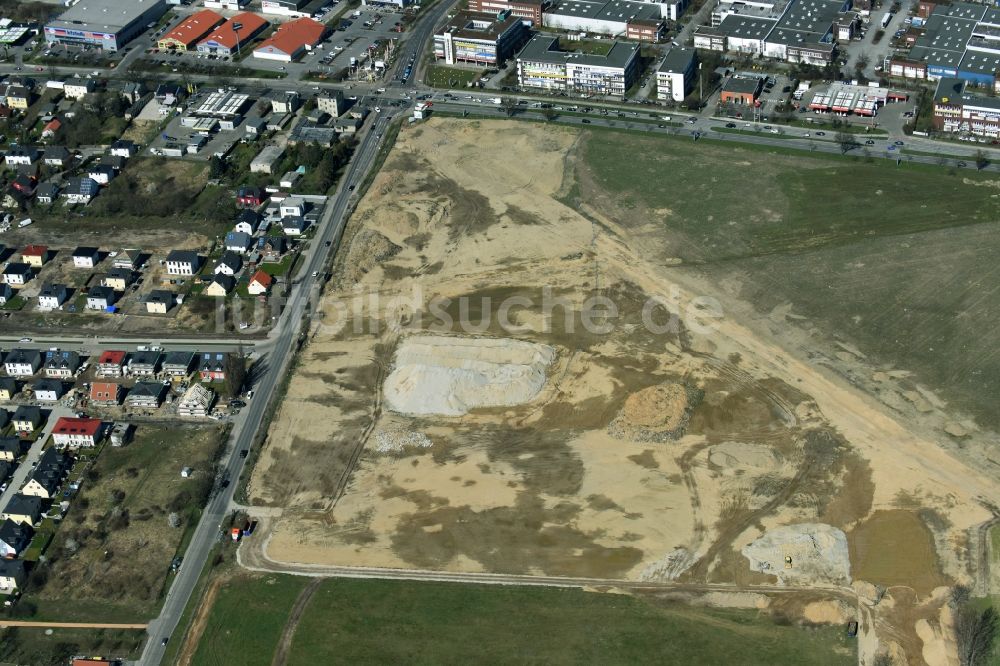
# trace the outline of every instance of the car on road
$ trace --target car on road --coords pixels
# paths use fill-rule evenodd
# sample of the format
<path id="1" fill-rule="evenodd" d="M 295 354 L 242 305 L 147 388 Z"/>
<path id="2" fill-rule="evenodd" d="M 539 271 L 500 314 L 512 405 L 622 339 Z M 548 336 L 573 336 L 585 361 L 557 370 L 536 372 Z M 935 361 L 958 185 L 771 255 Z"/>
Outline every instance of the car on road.
<path id="1" fill-rule="evenodd" d="M 168 644 L 169 638 L 170 637 L 163 637 L 161 641 L 161 646 L 165 646 Z"/>
<path id="2" fill-rule="evenodd" d="M 325 244 L 326 247 L 330 247 L 332 245 L 332 241 L 326 241 Z"/>
<path id="3" fill-rule="evenodd" d="M 819 131 L 815 133 L 817 134 L 815 135 L 820 136 L 825 136 L 826 134 L 826 133 L 822 131 Z"/>
<path id="4" fill-rule="evenodd" d="M 589 119 L 588 119 L 585 118 L 580 121 L 585 124 L 590 124 L 592 121 Z"/>
<path id="5" fill-rule="evenodd" d="M 875 145 L 875 141 L 870 139 L 865 141 L 865 145 L 872 146 L 870 145 Z"/>
<path id="6" fill-rule="evenodd" d="M 726 123 L 725 126 L 727 128 L 732 129 L 737 127 L 736 123 L 730 122 L 728 123 Z"/>
<path id="7" fill-rule="evenodd" d="M 356 186 L 352 184 L 348 186 L 348 191 L 354 191 Z"/>
<path id="8" fill-rule="evenodd" d="M 32 338 L 28 337 L 22 337 L 19 341 L 19 342 L 24 343 L 28 343 L 32 342 Z"/>
<path id="9" fill-rule="evenodd" d="M 318 271 L 313 271 L 311 275 L 312 278 L 317 278 L 319 274 Z"/>
<path id="10" fill-rule="evenodd" d="M 905 143 L 901 140 L 898 140 L 894 142 L 894 145 L 899 146 L 903 146 L 904 144 Z"/>
<path id="11" fill-rule="evenodd" d="M 693 116 L 688 118 L 686 122 L 689 124 L 693 124 L 697 122 L 698 118 Z"/>
<path id="12" fill-rule="evenodd" d="M 242 449 L 239 454 L 240 458 L 247 458 L 249 454 L 249 449 Z"/>
<path id="13" fill-rule="evenodd" d="M 964 168 L 968 166 L 966 162 L 964 161 L 959 161 L 956 165 L 960 168 Z"/>
<path id="14" fill-rule="evenodd" d="M 667 126 L 663 124 L 658 124 L 657 127 L 661 129 L 667 128 Z"/>

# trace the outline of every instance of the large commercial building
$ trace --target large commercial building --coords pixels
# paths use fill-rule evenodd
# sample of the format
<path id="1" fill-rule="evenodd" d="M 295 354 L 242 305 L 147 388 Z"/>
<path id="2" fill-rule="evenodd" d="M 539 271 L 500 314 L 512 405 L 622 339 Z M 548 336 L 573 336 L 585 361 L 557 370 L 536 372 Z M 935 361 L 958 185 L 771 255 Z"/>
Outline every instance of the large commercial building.
<path id="1" fill-rule="evenodd" d="M 664 102 L 671 101 L 679 102 L 684 100 L 688 93 L 692 90 L 697 68 L 697 61 L 695 49 L 683 47 L 673 47 L 668 52 L 657 70 L 657 99 Z"/>
<path id="2" fill-rule="evenodd" d="M 966 90 L 967 82 L 961 79 L 949 77 L 939 78 L 934 98 L 933 119 L 935 127 L 942 131 L 964 133 L 994 138 L 1000 137 L 1000 99 L 981 94 L 970 93 Z"/>
<path id="3" fill-rule="evenodd" d="M 922 14 L 926 15 L 919 28 L 922 33 L 915 40 L 908 54 L 895 57 L 890 61 L 889 71 L 892 75 L 915 79 L 937 80 L 944 77 L 961 79 L 975 85 L 995 88 L 1000 92 L 1000 82 L 997 74 L 1000 69 L 1000 9 L 986 5 L 956 2 L 949 5 L 928 5 L 921 3 Z"/>
<path id="4" fill-rule="evenodd" d="M 225 23 L 214 30 L 204 39 L 197 44 L 197 50 L 201 52 L 225 55 L 231 55 L 265 29 L 269 24 L 265 19 L 253 13 L 244 12 L 234 16 Z"/>
<path id="5" fill-rule="evenodd" d="M 215 28 L 225 22 L 225 18 L 216 12 L 207 9 L 196 12 L 184 19 L 159 39 L 157 43 L 160 49 L 172 49 L 184 51 L 192 48 Z"/>
<path id="6" fill-rule="evenodd" d="M 721 0 L 712 14 L 712 26 L 698 26 L 694 36 L 694 46 L 700 49 L 748 53 L 785 61 L 824 65 L 834 60 L 839 36 L 843 33 L 851 35 L 858 16 L 850 10 L 852 0 L 758 0 L 751 2 L 736 0 Z"/>
<path id="7" fill-rule="evenodd" d="M 143 32 L 149 23 L 157 21 L 167 10 L 166 0 L 80 0 L 44 27 L 45 38 L 48 43 L 81 44 L 95 46 L 110 51 L 116 51 Z"/>
<path id="8" fill-rule="evenodd" d="M 606 55 L 589 54 L 560 50 L 558 37 L 539 35 L 532 38 L 517 56 L 518 81 L 520 86 L 555 91 L 624 98 L 625 92 L 637 81 L 639 65 L 639 45 L 614 41 Z"/>
<path id="9" fill-rule="evenodd" d="M 261 12 L 266 15 L 276 15 L 292 17 L 304 17 L 310 15 L 302 9 L 308 2 L 308 0 L 261 0 Z"/>
<path id="10" fill-rule="evenodd" d="M 472 12 L 459 12 L 444 25 L 434 36 L 434 50 L 435 58 L 448 64 L 465 63 L 487 66 L 501 65 L 508 59 L 513 56 L 529 37 L 529 31 L 522 19 L 512 15 L 510 11 L 506 10 L 496 15 Z"/>
<path id="11" fill-rule="evenodd" d="M 289 62 L 297 58 L 306 50 L 312 48 L 321 42 L 328 33 L 326 25 L 310 18 L 299 18 L 280 25 L 274 34 L 255 48 L 253 54 L 255 58 L 268 59 Z"/>
<path id="12" fill-rule="evenodd" d="M 469 10 L 474 12 L 489 13 L 497 14 L 504 11 L 509 11 L 512 15 L 527 21 L 533 26 L 541 26 L 543 19 L 543 9 L 547 4 L 542 0 L 469 0 Z"/>
<path id="13" fill-rule="evenodd" d="M 543 14 L 542 25 L 549 28 L 574 32 L 580 32 L 639 40 L 658 41 L 665 32 L 665 24 L 662 11 L 665 6 L 658 3 L 642 2 L 631 0 L 559 0 L 556 4 L 546 9 Z"/>

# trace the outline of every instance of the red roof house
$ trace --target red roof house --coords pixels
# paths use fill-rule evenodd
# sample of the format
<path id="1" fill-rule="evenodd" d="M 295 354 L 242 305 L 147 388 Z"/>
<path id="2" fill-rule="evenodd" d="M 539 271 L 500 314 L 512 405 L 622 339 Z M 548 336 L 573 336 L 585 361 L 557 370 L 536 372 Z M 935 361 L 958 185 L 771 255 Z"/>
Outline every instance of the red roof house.
<path id="1" fill-rule="evenodd" d="M 253 274 L 248 283 L 248 293 L 255 295 L 266 294 L 273 282 L 273 277 L 262 270 L 258 270 Z"/>
<path id="2" fill-rule="evenodd" d="M 96 372 L 97 376 L 104 377 L 118 377 L 122 375 L 126 353 L 125 351 L 117 350 L 106 350 L 101 353 L 98 360 Z"/>
<path id="3" fill-rule="evenodd" d="M 52 433 L 54 445 L 58 447 L 77 447 L 86 446 L 91 447 L 95 446 L 102 430 L 103 423 L 100 419 L 67 417 L 60 417 L 54 427 Z"/>

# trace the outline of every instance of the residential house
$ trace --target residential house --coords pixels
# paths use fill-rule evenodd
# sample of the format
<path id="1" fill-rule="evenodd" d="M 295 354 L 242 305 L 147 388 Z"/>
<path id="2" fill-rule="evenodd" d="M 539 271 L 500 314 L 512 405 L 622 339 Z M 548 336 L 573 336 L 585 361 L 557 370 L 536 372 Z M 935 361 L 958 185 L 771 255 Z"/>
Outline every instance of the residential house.
<path id="1" fill-rule="evenodd" d="M 183 90 L 181 85 L 165 83 L 166 84 L 161 84 L 155 89 L 154 96 L 157 101 L 162 103 L 169 98 L 171 98 L 175 100 L 180 98 Z"/>
<path id="2" fill-rule="evenodd" d="M 215 393 L 210 389 L 200 384 L 193 384 L 186 390 L 178 404 L 178 416 L 186 416 L 203 417 L 208 415 L 215 399 Z"/>
<path id="3" fill-rule="evenodd" d="M 105 350 L 99 356 L 96 367 L 96 375 L 103 378 L 112 377 L 120 377 L 123 375 L 126 352 L 122 350 Z"/>
<path id="4" fill-rule="evenodd" d="M 257 116 L 248 116 L 244 122 L 244 131 L 247 137 L 252 139 L 262 135 L 267 131 L 267 121 Z"/>
<path id="5" fill-rule="evenodd" d="M 9 150 L 4 156 L 5 162 L 8 167 L 22 165 L 29 166 L 37 162 L 41 154 L 39 150 L 35 147 L 16 147 Z"/>
<path id="6" fill-rule="evenodd" d="M 9 519 L 4 519 L 0 525 L 0 557 L 7 560 L 17 558 L 21 553 L 30 543 L 33 535 L 33 531 L 32 527 L 23 523 L 13 521 Z M 4 585 L 3 581 L 0 581 L 0 589 Z"/>
<path id="7" fill-rule="evenodd" d="M 204 352 L 200 354 L 198 370 L 202 381 L 210 381 L 208 382 L 223 381 L 226 379 L 227 360 L 228 354 L 224 352 Z"/>
<path id="8" fill-rule="evenodd" d="M 167 273 L 170 275 L 191 276 L 196 274 L 200 271 L 202 264 L 202 258 L 195 251 L 179 250 L 172 250 L 166 258 Z"/>
<path id="9" fill-rule="evenodd" d="M 235 279 L 228 275 L 220 274 L 215 276 L 210 284 L 204 289 L 204 294 L 208 296 L 223 297 L 229 294 L 235 288 L 236 284 Z"/>
<path id="10" fill-rule="evenodd" d="M 99 164 L 110 167 L 114 170 L 116 176 L 118 174 L 125 168 L 128 159 L 119 155 L 106 154 L 106 155 L 101 156 Z"/>
<path id="11" fill-rule="evenodd" d="M 99 194 L 100 186 L 93 178 L 87 176 L 83 177 L 76 177 L 68 179 L 66 186 L 62 193 L 64 198 L 68 204 L 75 204 L 80 203 L 87 204 L 95 197 Z"/>
<path id="12" fill-rule="evenodd" d="M 17 523 L 31 526 L 35 524 L 40 520 L 42 512 L 42 502 L 38 497 L 25 495 L 17 492 L 0 512 L 0 520 L 10 520 Z"/>
<path id="13" fill-rule="evenodd" d="M 44 245 L 30 244 L 21 251 L 22 261 L 35 268 L 40 268 L 48 261 L 49 255 L 49 248 Z"/>
<path id="14" fill-rule="evenodd" d="M 68 291 L 66 286 L 61 284 L 44 283 L 37 297 L 38 307 L 41 309 L 57 309 L 65 302 L 68 297 Z"/>
<path id="15" fill-rule="evenodd" d="M 86 304 L 86 309 L 91 310 L 106 311 L 113 306 L 117 299 L 117 296 L 114 289 L 108 286 L 99 286 L 95 285 L 88 290 Z"/>
<path id="16" fill-rule="evenodd" d="M 46 352 L 43 366 L 45 376 L 51 378 L 72 378 L 80 366 L 81 363 L 79 354 L 75 351 L 69 350 L 50 350 Z"/>
<path id="17" fill-rule="evenodd" d="M 252 295 L 259 295 L 266 294 L 269 290 L 273 282 L 273 278 L 267 273 L 262 270 L 258 270 L 253 274 L 248 283 L 248 293 Z"/>
<path id="18" fill-rule="evenodd" d="M 7 209 L 13 209 L 19 211 L 24 211 L 27 205 L 28 198 L 16 188 L 12 187 L 3 192 L 3 196 L 0 200 L 0 207 Z"/>
<path id="19" fill-rule="evenodd" d="M 68 149 L 62 146 L 53 146 L 45 149 L 43 159 L 43 163 L 47 166 L 51 166 L 59 168 L 65 168 L 69 162 L 70 158 L 70 153 Z"/>
<path id="20" fill-rule="evenodd" d="M 128 159 L 134 156 L 138 153 L 139 148 L 137 144 L 130 140 L 124 139 L 119 139 L 112 143 L 110 150 L 110 155 L 121 157 Z"/>
<path id="21" fill-rule="evenodd" d="M 36 189 L 35 196 L 37 202 L 43 204 L 51 204 L 57 199 L 60 191 L 58 185 L 52 182 L 48 181 L 40 184 Z"/>
<path id="22" fill-rule="evenodd" d="M 16 436 L 8 436 L 6 437 L 0 437 L 0 461 L 8 463 L 14 463 L 26 452 L 27 448 L 24 441 Z"/>
<path id="23" fill-rule="evenodd" d="M 114 424 L 110 434 L 110 438 L 112 446 L 119 447 L 129 443 L 134 435 L 135 428 L 132 424 L 119 422 Z"/>
<path id="24" fill-rule="evenodd" d="M 44 125 L 41 135 L 41 139 L 46 140 L 52 138 L 62 128 L 62 122 L 57 118 L 53 118 Z"/>
<path id="25" fill-rule="evenodd" d="M 11 187 L 27 201 L 34 195 L 37 185 L 37 179 L 33 176 L 25 174 L 18 174 L 11 183 Z"/>
<path id="26" fill-rule="evenodd" d="M 42 358 L 41 354 L 38 350 L 32 349 L 15 348 L 11 350 L 4 361 L 4 365 L 6 373 L 9 377 L 27 377 L 35 374 L 41 366 L 42 362 Z"/>
<path id="27" fill-rule="evenodd" d="M 162 382 L 138 382 L 130 391 L 126 399 L 126 405 L 131 408 L 156 409 L 162 404 L 167 388 Z"/>
<path id="28" fill-rule="evenodd" d="M 116 174 L 116 170 L 111 166 L 104 164 L 97 164 L 90 167 L 87 172 L 88 177 L 100 185 L 105 185 L 109 184 L 110 180 L 114 178 Z"/>
<path id="29" fill-rule="evenodd" d="M 220 257 L 212 274 L 219 275 L 232 276 L 236 275 L 242 267 L 242 260 L 240 256 L 233 251 L 227 250 Z"/>
<path id="30" fill-rule="evenodd" d="M 115 382 L 93 382 L 90 389 L 89 398 L 91 404 L 101 406 L 115 406 L 120 403 L 121 393 L 121 386 Z"/>
<path id="31" fill-rule="evenodd" d="M 12 400 L 19 391 L 17 381 L 12 377 L 0 377 L 0 401 L 7 402 Z"/>
<path id="32" fill-rule="evenodd" d="M 260 231 L 262 224 L 262 218 L 260 214 L 251 209 L 247 209 L 240 212 L 235 225 L 233 231 L 249 235 L 253 235 Z"/>
<path id="33" fill-rule="evenodd" d="M 61 380 L 48 378 L 43 378 L 35 382 L 32 388 L 35 400 L 41 402 L 57 402 L 65 393 L 65 386 Z"/>
<path id="34" fill-rule="evenodd" d="M 82 99 L 88 94 L 93 92 L 95 88 L 94 79 L 84 79 L 70 79 L 65 82 L 63 89 L 63 93 L 66 98 L 73 99 Z"/>
<path id="35" fill-rule="evenodd" d="M 302 102 L 299 93 L 295 91 L 275 91 L 268 95 L 268 99 L 271 105 L 271 112 L 280 114 L 293 113 L 301 106 Z"/>
<path id="36" fill-rule="evenodd" d="M 9 285 L 5 283 L 0 283 L 0 305 L 4 305 L 14 297 L 15 293 Z"/>
<path id="37" fill-rule="evenodd" d="M 252 239 L 249 233 L 240 231 L 231 231 L 225 235 L 225 249 L 229 251 L 245 254 L 252 246 Z"/>
<path id="38" fill-rule="evenodd" d="M 24 433 L 29 435 L 42 425 L 43 421 L 41 410 L 37 406 L 27 405 L 22 405 L 17 407 L 12 418 L 14 430 L 18 433 Z"/>
<path id="39" fill-rule="evenodd" d="M 133 270 L 129 268 L 115 268 L 110 269 L 102 281 L 103 286 L 110 288 L 116 291 L 123 292 L 134 282 L 136 276 Z"/>
<path id="40" fill-rule="evenodd" d="M 302 234 L 308 226 L 308 222 L 304 217 L 298 216 L 291 217 L 282 217 L 281 222 L 282 228 L 284 233 L 289 236 L 298 236 Z"/>
<path id="41" fill-rule="evenodd" d="M 5 97 L 7 104 L 10 108 L 21 110 L 27 110 L 31 104 L 33 98 L 32 93 L 26 86 L 18 85 L 9 85 L 6 90 Z"/>
<path id="42" fill-rule="evenodd" d="M 73 251 L 72 260 L 74 267 L 79 268 L 93 268 L 100 260 L 100 254 L 98 248 L 87 246 L 80 246 Z"/>
<path id="43" fill-rule="evenodd" d="M 88 418 L 60 417 L 57 421 L 52 431 L 53 443 L 57 448 L 69 448 L 94 447 L 101 438 L 103 430 L 103 424 L 100 419 Z"/>
<path id="44" fill-rule="evenodd" d="M 10 421 L 10 413 L 7 409 L 0 408 L 0 430 L 6 427 Z"/>
<path id="45" fill-rule="evenodd" d="M 240 206 L 257 208 L 265 201 L 266 197 L 261 189 L 257 187 L 247 186 L 243 186 L 238 190 L 237 199 Z"/>
<path id="46" fill-rule="evenodd" d="M 57 494 L 59 488 L 66 476 L 70 461 L 58 448 L 53 447 L 44 451 L 28 480 L 20 490 L 23 495 L 37 497 L 43 499 L 53 499 Z"/>
<path id="47" fill-rule="evenodd" d="M 23 560 L 19 559 L 2 559 L 0 562 L 0 594 L 10 596 L 17 594 L 19 590 L 24 584 L 27 578 L 26 568 Z"/>
<path id="48" fill-rule="evenodd" d="M 307 206 L 304 200 L 299 197 L 289 197 L 280 203 L 279 210 L 280 217 L 286 217 L 303 216 L 307 210 Z"/>
<path id="49" fill-rule="evenodd" d="M 10 262 L 3 270 L 3 280 L 4 284 L 12 286 L 23 286 L 34 277 L 34 271 L 32 266 L 24 262 Z"/>
<path id="50" fill-rule="evenodd" d="M 189 351 L 170 351 L 165 354 L 161 367 L 162 373 L 169 376 L 180 378 L 187 377 L 190 373 L 192 362 L 194 357 L 194 353 Z"/>
<path id="51" fill-rule="evenodd" d="M 159 371 L 160 352 L 147 350 L 148 351 L 137 351 L 132 354 L 127 367 L 127 374 L 135 377 L 153 376 Z"/>
<path id="52" fill-rule="evenodd" d="M 112 266 L 116 268 L 134 270 L 138 267 L 141 253 L 138 249 L 122 249 L 113 257 Z"/>
<path id="53" fill-rule="evenodd" d="M 127 101 L 133 104 L 139 101 L 145 91 L 145 85 L 141 82 L 124 81 L 120 83 L 120 93 Z"/>
<path id="54" fill-rule="evenodd" d="M 263 262 L 280 262 L 282 257 L 287 251 L 287 240 L 283 237 L 265 236 L 258 239 L 257 248 Z"/>
<path id="55" fill-rule="evenodd" d="M 152 290 L 147 298 L 146 303 L 147 313 L 160 314 L 165 314 L 174 306 L 175 293 L 164 290 Z"/>

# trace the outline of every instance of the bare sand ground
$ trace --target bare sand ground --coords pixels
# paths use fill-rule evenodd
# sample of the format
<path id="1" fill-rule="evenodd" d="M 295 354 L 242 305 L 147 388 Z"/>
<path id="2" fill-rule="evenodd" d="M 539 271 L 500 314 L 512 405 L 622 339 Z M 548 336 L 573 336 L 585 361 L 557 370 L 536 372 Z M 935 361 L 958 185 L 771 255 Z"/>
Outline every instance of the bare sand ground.
<path id="1" fill-rule="evenodd" d="M 912 581 L 887 595 L 879 613 L 904 632 L 884 643 L 913 657 L 919 649 L 940 656 L 933 633 L 941 629 L 941 597 L 921 587 L 923 581 L 968 582 L 977 574 L 969 534 L 990 515 L 979 500 L 1000 497 L 998 481 L 961 457 L 921 421 L 902 421 L 877 400 L 841 379 L 828 364 L 809 362 L 809 336 L 787 333 L 733 300 L 731 291 L 669 261 L 669 247 L 645 243 L 641 233 L 628 230 L 599 209 L 575 210 L 559 201 L 574 181 L 574 156 L 586 134 L 522 123 L 433 121 L 402 131 L 396 147 L 352 220 L 348 242 L 320 322 L 315 325 L 250 485 L 253 503 L 285 508 L 266 542 L 271 561 L 638 578 L 768 582 L 775 577 L 752 572 L 738 550 L 772 528 L 807 522 L 829 523 L 855 540 L 876 511 L 920 512 L 921 526 L 886 530 L 905 541 L 852 550 L 851 572 L 879 571 L 880 559 L 928 537 L 931 548 Z M 480 329 L 434 319 L 438 335 L 503 336 L 550 345 L 556 352 L 544 389 L 528 404 L 473 410 L 461 417 L 403 416 L 385 409 L 380 391 L 396 348 L 411 332 L 386 325 L 401 308 L 385 307 L 389 299 L 408 300 L 414 292 L 452 299 L 438 310 L 457 320 L 463 309 L 456 299 L 468 296 L 467 319 L 494 310 Z M 611 437 L 607 429 L 631 394 L 663 383 L 678 383 L 698 392 L 687 423 L 674 441 L 652 443 Z M 581 330 L 579 309 L 594 293 L 609 296 L 621 309 L 611 332 L 598 335 Z M 679 330 L 654 334 L 641 324 L 641 305 L 653 295 L 684 314 Z M 377 294 L 379 330 L 355 330 L 338 304 L 359 294 Z M 371 442 L 373 434 L 388 431 L 415 432 L 431 444 L 379 455 Z M 511 309 L 514 332 L 499 326 L 494 308 L 511 296 L 532 302 Z M 697 307 L 700 296 L 716 297 L 725 315 L 717 319 Z M 565 304 L 552 310 L 540 306 L 546 287 Z M 931 417 L 944 408 L 921 394 Z M 836 616 L 830 609 L 812 607 L 814 617 Z M 405 324 L 415 321 L 413 308 L 403 307 Z M 860 363 L 859 355 L 842 349 L 849 363 Z"/>

